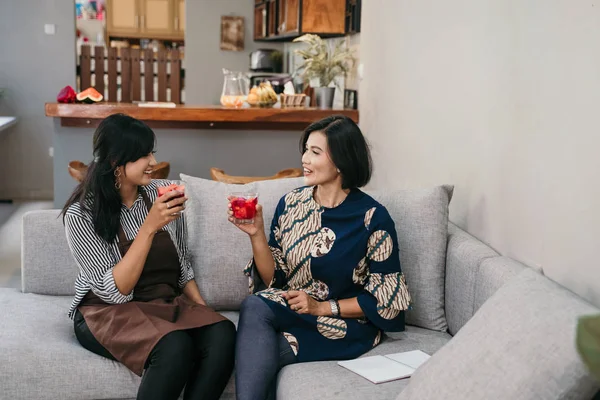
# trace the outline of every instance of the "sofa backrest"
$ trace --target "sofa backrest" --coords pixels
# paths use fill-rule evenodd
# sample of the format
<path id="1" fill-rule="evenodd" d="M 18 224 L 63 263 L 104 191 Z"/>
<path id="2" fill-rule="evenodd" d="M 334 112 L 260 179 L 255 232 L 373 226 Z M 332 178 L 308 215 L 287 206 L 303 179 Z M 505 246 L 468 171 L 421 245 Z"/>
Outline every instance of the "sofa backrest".
<path id="1" fill-rule="evenodd" d="M 43 210 L 27 212 L 23 217 L 22 228 L 22 288 L 23 292 L 53 295 L 74 295 L 74 283 L 77 276 L 78 269 L 68 247 L 62 220 L 59 216 L 60 210 Z"/>
<path id="2" fill-rule="evenodd" d="M 450 334 L 454 335 L 458 332 L 483 304 L 492 295 L 502 286 L 528 267 L 510 258 L 501 256 L 488 246 L 451 223 L 448 225 L 448 240 L 446 258 L 445 303 L 446 317 Z"/>
<path id="3" fill-rule="evenodd" d="M 499 288 L 527 267 L 522 264 L 507 257 L 503 257 L 486 245 L 454 225 L 449 223 L 446 262 L 445 291 L 445 312 L 450 334 L 455 334 L 474 314 L 485 301 Z M 59 210 L 43 210 L 26 213 L 23 218 L 22 243 L 22 288 L 24 292 L 52 295 L 74 295 L 74 284 L 78 271 L 67 244 L 62 220 L 59 216 Z"/>

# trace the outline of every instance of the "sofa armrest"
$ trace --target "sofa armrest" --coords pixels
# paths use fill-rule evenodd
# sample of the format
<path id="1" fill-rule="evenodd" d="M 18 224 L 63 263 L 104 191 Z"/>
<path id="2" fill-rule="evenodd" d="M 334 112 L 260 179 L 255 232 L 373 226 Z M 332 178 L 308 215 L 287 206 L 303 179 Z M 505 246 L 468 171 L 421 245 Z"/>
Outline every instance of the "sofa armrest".
<path id="1" fill-rule="evenodd" d="M 500 256 L 495 251 L 453 224 L 449 223 L 446 262 L 445 299 L 445 308 L 449 331 L 453 336 L 473 316 L 476 279 L 478 270 L 481 263 L 485 259 Z"/>
<path id="2" fill-rule="evenodd" d="M 454 336 L 475 313 L 497 290 L 527 267 L 517 261 L 501 256 L 493 249 L 450 222 L 448 228 L 448 239 L 446 265 L 445 309 L 450 333 Z"/>

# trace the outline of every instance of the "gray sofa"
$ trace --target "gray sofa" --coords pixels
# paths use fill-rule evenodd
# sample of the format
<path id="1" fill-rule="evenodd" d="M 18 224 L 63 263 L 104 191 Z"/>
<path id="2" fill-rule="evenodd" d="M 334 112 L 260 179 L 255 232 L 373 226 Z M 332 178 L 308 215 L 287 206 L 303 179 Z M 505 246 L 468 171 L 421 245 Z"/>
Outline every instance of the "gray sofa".
<path id="1" fill-rule="evenodd" d="M 574 329 L 577 316 L 599 311 L 537 272 L 496 252 L 452 224 L 447 225 L 447 204 L 451 196 L 451 191 L 441 218 L 445 218 L 441 309 L 444 319 L 443 328 L 430 329 L 409 325 L 404 333 L 386 333 L 383 342 L 366 355 L 384 354 L 419 349 L 433 356 L 412 378 L 376 385 L 340 367 L 334 361 L 292 365 L 284 368 L 278 376 L 277 399 L 590 399 L 598 389 L 598 383 L 588 376 L 574 349 Z M 73 332 L 72 323 L 67 317 L 77 270 L 67 246 L 61 219 L 57 219 L 58 210 L 28 212 L 23 218 L 23 291 L 2 288 L 0 294 L 0 399 L 134 399 L 140 379 L 118 363 L 92 354 L 78 344 Z M 225 186 L 193 188 L 196 183 L 184 176 L 192 197 L 188 224 L 195 223 L 195 218 L 210 218 L 198 207 L 209 191 L 212 197 Z M 210 305 L 218 302 L 210 286 L 233 279 L 228 270 L 210 272 L 212 281 L 201 281 L 199 285 Z M 261 193 L 266 203 L 279 197 L 282 187 L 262 187 Z M 424 298 L 417 291 L 427 284 L 427 277 L 413 272 L 413 283 L 418 278 L 422 285 L 414 284 L 411 288 L 415 300 Z M 228 318 L 237 323 L 238 315 L 234 307 L 217 306 Z M 417 229 L 407 216 L 395 222 L 404 229 Z M 233 377 L 222 398 L 231 399 L 235 397 Z M 245 289 L 235 286 L 231 288 L 241 298 L 246 295 Z M 205 279 L 207 273 L 198 270 L 196 280 Z M 234 240 L 241 240 L 234 231 L 229 231 Z M 234 251 L 247 252 L 247 248 L 241 246 Z M 388 209 L 402 206 L 392 204 Z"/>

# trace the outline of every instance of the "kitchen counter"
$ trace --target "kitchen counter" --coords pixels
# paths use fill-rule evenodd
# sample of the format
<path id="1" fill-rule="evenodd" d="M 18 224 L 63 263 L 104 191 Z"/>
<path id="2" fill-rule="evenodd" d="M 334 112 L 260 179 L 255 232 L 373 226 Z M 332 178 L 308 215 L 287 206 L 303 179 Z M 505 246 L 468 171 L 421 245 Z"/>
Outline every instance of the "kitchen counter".
<path id="1" fill-rule="evenodd" d="M 333 114 L 342 114 L 348 116 L 358 123 L 358 111 L 350 109 L 340 109 L 324 110 L 313 108 L 256 108 L 252 107 L 242 108 L 227 108 L 219 106 L 199 106 L 181 105 L 171 108 L 152 106 L 141 107 L 136 104 L 126 103 L 113 103 L 103 102 L 94 104 L 74 104 L 46 103 L 45 108 L 46 116 L 60 118 L 60 125 L 66 127 L 95 127 L 104 118 L 115 113 L 124 113 L 145 122 L 152 128 L 185 129 L 218 129 L 241 130 L 272 130 L 297 131 L 305 129 L 310 123 Z"/>

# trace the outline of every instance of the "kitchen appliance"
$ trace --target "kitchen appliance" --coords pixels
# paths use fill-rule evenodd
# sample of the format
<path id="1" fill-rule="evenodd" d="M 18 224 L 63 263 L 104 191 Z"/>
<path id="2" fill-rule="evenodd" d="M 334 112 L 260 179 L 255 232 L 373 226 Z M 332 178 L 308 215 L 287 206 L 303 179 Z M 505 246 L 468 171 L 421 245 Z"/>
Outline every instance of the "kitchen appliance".
<path id="1" fill-rule="evenodd" d="M 272 49 L 259 49 L 250 53 L 249 57 L 250 59 L 250 70 L 256 72 L 270 72 L 275 73 L 281 71 L 282 63 L 281 54 L 278 50 Z"/>

